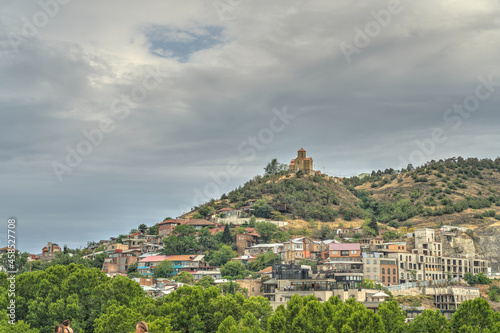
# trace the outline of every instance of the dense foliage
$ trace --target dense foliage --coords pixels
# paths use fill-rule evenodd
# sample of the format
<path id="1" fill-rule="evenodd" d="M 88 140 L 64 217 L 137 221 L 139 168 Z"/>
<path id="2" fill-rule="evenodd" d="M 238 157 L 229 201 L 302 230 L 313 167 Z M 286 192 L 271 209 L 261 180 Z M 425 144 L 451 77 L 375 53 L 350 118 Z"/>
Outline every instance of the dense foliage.
<path id="1" fill-rule="evenodd" d="M 500 332 L 500 314 L 493 311 L 486 300 L 480 298 L 464 302 L 449 322 L 438 311 L 426 310 L 411 323 L 405 323 L 405 314 L 394 300 L 379 305 L 379 311 L 375 313 L 353 299 L 343 302 L 335 296 L 325 302 L 320 302 L 313 296 L 302 297 L 294 295 L 286 307 L 280 305 L 275 312 L 264 297 L 246 297 L 237 291 L 242 289 L 234 283 L 228 283 L 221 289 L 213 286 L 213 280 L 208 277 L 193 287 L 185 286 L 170 294 L 157 299 L 147 297 L 138 284 L 124 277 L 109 278 L 96 269 L 88 269 L 81 265 L 72 264 L 68 266 L 55 266 L 42 271 L 22 273 L 17 278 L 16 314 L 18 322 L 15 326 L 9 325 L 5 310 L 7 306 L 7 275 L 0 272 L 0 332 L 50 333 L 56 324 L 67 318 L 71 318 L 75 332 L 95 333 L 134 332 L 135 323 L 140 320 L 147 321 L 151 332 L 207 333 L 212 332 L 267 332 L 278 333 L 301 332 L 335 333 L 348 332 L 398 332 Z"/>

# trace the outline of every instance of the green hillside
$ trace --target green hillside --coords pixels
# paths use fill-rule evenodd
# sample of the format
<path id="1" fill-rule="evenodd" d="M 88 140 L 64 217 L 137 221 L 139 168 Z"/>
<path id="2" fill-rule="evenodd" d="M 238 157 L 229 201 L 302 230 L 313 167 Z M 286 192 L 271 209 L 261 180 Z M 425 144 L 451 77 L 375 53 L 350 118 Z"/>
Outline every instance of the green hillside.
<path id="1" fill-rule="evenodd" d="M 424 166 L 413 168 L 410 164 L 406 169 L 398 170 L 373 171 L 370 175 L 362 177 L 338 178 L 315 174 L 291 173 L 284 171 L 256 177 L 217 200 L 206 203 L 196 211 L 204 215 L 224 207 L 232 207 L 237 208 L 253 204 L 253 213 L 257 217 L 292 220 L 297 219 L 330 222 L 340 219 L 348 221 L 358 218 L 374 218 L 379 222 L 395 227 L 407 225 L 451 223 L 458 224 L 482 224 L 495 222 L 500 216 L 500 157 L 495 160 L 470 158 L 466 159 L 458 158 L 429 162 Z"/>

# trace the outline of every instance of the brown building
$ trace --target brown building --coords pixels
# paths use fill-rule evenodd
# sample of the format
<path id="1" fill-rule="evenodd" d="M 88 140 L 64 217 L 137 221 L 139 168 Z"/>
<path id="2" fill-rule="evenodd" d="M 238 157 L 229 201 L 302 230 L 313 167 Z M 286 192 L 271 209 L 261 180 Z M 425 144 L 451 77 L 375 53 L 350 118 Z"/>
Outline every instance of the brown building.
<path id="1" fill-rule="evenodd" d="M 260 235 L 256 233 L 249 233 L 245 234 L 241 233 L 236 235 L 236 239 L 237 253 L 241 255 L 244 254 L 246 248 L 249 248 L 253 246 L 258 244 L 258 241 L 260 237 Z"/>
<path id="2" fill-rule="evenodd" d="M 385 285 L 392 285 L 399 284 L 398 272 L 398 268 L 396 260 L 387 258 L 381 258 L 380 261 L 380 282 Z"/>
<path id="3" fill-rule="evenodd" d="M 128 251 L 116 250 L 115 252 L 109 255 L 109 257 L 104 259 L 102 270 L 105 273 L 111 276 L 122 274 L 126 274 L 129 266 L 134 263 L 138 262 L 138 257 L 134 255 L 133 251 Z"/>
<path id="4" fill-rule="evenodd" d="M 306 151 L 302 148 L 298 151 L 298 155 L 296 159 L 292 159 L 289 165 L 289 171 L 296 172 L 300 170 L 307 172 L 308 171 L 313 171 L 313 162 L 312 158 L 308 157 L 306 157 Z"/>
<path id="5" fill-rule="evenodd" d="M 249 297 L 254 296 L 263 296 L 263 292 L 261 290 L 261 283 L 260 279 L 238 279 L 240 280 L 235 280 L 235 281 L 240 287 L 245 288 L 248 290 L 248 295 Z"/>
<path id="6" fill-rule="evenodd" d="M 159 235 L 163 237 L 168 237 L 177 226 L 183 224 L 187 224 L 192 226 L 198 231 L 205 227 L 214 226 L 216 225 L 209 221 L 202 219 L 169 219 L 171 220 L 166 220 L 157 224 L 159 227 Z"/>

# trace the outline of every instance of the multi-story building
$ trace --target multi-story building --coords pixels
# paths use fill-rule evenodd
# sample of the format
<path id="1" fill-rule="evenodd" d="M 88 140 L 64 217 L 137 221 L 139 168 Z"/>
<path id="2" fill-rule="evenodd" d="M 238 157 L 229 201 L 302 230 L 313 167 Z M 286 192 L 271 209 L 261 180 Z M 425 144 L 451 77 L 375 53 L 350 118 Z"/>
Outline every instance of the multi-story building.
<path id="1" fill-rule="evenodd" d="M 361 247 L 359 243 L 329 243 L 329 255 L 330 261 L 340 260 L 341 261 L 361 261 Z"/>
<path id="2" fill-rule="evenodd" d="M 361 275 L 352 278 L 355 274 L 351 272 L 347 275 L 341 272 L 330 272 L 313 273 L 307 268 L 303 266 L 281 264 L 273 266 L 272 277 L 271 279 L 263 283 L 264 296 L 269 300 L 274 308 L 289 301 L 294 295 L 305 296 L 313 295 L 321 301 L 326 301 L 333 296 L 337 296 L 344 301 L 350 298 L 355 298 L 357 301 L 364 302 L 372 308 L 376 308 L 378 304 L 383 301 L 383 297 L 379 298 L 377 295 L 380 291 L 358 288 L 362 281 L 362 268 L 359 274 Z M 349 265 L 362 265 L 362 263 L 348 262 Z"/>
<path id="3" fill-rule="evenodd" d="M 115 276 L 121 274 L 127 274 L 127 271 L 130 265 L 137 262 L 138 257 L 134 255 L 133 251 L 129 250 L 124 251 L 120 250 L 116 250 L 114 253 L 110 254 L 108 258 L 105 258 L 103 263 L 102 270 L 105 273 L 109 276 Z"/>
<path id="4" fill-rule="evenodd" d="M 467 300 L 472 300 L 476 298 L 480 297 L 480 293 L 479 288 L 475 287 L 449 286 L 445 287 L 425 287 L 422 294 L 434 296 L 435 304 L 438 309 L 442 310 L 454 310 L 458 309 L 461 303 Z"/>
<path id="5" fill-rule="evenodd" d="M 129 249 L 129 246 L 121 243 L 114 243 L 107 245 L 104 247 L 104 251 L 108 253 L 108 254 L 111 253 L 115 252 L 116 250 L 120 250 L 125 251 Z"/>
<path id="6" fill-rule="evenodd" d="M 414 236 L 415 246 L 410 253 L 406 252 L 387 252 L 386 256 L 390 258 L 394 258 L 398 261 L 399 279 L 402 282 L 432 280 L 438 280 L 450 278 L 462 278 L 465 273 L 470 273 L 477 274 L 481 272 L 486 274 L 488 269 L 488 261 L 483 259 L 476 258 L 456 257 L 447 257 L 443 256 L 443 249 L 441 237 L 435 233 L 433 229 L 416 229 L 413 234 Z"/>
<path id="7" fill-rule="evenodd" d="M 281 254 L 282 256 L 282 261 L 288 263 L 292 263 L 296 261 L 299 261 L 303 259 L 311 259 L 311 252 L 315 253 L 314 241 L 307 237 L 301 237 L 299 238 L 293 239 L 283 244 L 283 250 Z M 321 257 L 321 251 L 318 256 Z M 316 253 L 313 257 L 316 258 Z"/>
<path id="8" fill-rule="evenodd" d="M 242 233 L 236 234 L 236 239 L 237 253 L 241 255 L 245 253 L 245 249 L 257 245 L 260 238 L 260 235 L 254 232 L 250 232 L 252 233 Z"/>
<path id="9" fill-rule="evenodd" d="M 173 262 L 174 266 L 175 272 L 178 273 L 182 271 L 197 271 L 201 269 L 205 268 L 204 255 L 171 255 L 167 256 L 159 255 L 149 256 L 139 261 L 138 268 L 139 273 L 148 275 L 152 275 L 155 267 L 161 262 L 165 261 L 169 261 Z"/>

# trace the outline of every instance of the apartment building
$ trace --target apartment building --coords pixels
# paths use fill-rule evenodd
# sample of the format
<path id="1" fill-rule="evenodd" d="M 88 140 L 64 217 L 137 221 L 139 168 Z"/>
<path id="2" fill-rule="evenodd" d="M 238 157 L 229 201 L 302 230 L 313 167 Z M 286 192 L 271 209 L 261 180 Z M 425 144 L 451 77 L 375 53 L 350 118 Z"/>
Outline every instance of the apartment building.
<path id="1" fill-rule="evenodd" d="M 415 246 L 410 253 L 406 252 L 387 252 L 386 256 L 390 258 L 394 258 L 398 261 L 399 279 L 401 283 L 412 281 L 437 280 L 450 278 L 462 278 L 466 272 L 477 274 L 481 272 L 486 274 L 488 269 L 488 261 L 483 259 L 476 258 L 456 257 L 444 257 L 442 251 L 443 247 L 441 237 L 432 229 L 422 228 L 414 231 Z"/>

